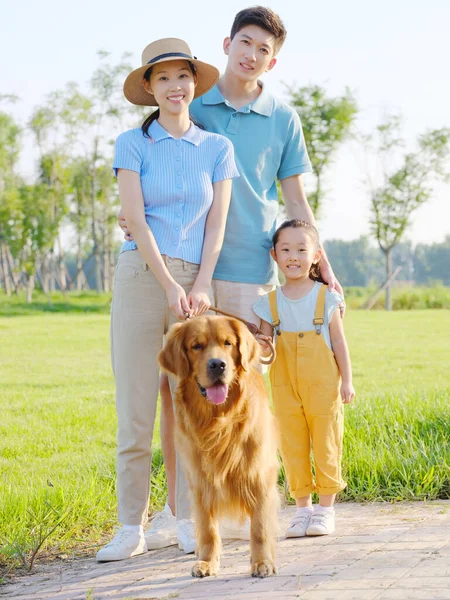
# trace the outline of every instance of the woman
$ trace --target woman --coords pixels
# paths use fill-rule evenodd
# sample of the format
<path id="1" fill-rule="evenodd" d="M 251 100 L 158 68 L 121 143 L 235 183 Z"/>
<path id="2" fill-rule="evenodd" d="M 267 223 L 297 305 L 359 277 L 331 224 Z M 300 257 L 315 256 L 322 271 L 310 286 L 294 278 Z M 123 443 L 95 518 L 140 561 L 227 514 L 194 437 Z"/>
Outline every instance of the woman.
<path id="1" fill-rule="evenodd" d="M 136 105 L 159 106 L 144 122 L 141 128 L 125 132 L 117 138 L 114 166 L 118 179 L 121 206 L 134 241 L 124 242 L 116 270 L 111 319 L 111 340 L 112 362 L 116 383 L 116 402 L 118 417 L 117 483 L 120 529 L 112 541 L 97 553 L 97 561 L 121 560 L 145 552 L 147 548 L 143 527 L 147 519 L 151 458 L 151 445 L 158 393 L 158 372 L 157 355 L 162 346 L 164 333 L 175 320 L 202 314 L 210 307 L 209 293 L 212 276 L 222 244 L 231 192 L 231 180 L 239 175 L 234 162 L 232 145 L 225 137 L 200 130 L 189 118 L 189 103 L 210 89 L 220 77 L 216 68 L 194 58 L 186 43 L 176 38 L 167 38 L 152 43 L 144 49 L 142 57 L 143 66 L 130 73 L 124 84 L 125 97 Z M 176 504 L 178 543 L 186 553 L 195 551 L 195 540 L 188 499 L 187 485 L 181 468 L 177 463 Z"/>

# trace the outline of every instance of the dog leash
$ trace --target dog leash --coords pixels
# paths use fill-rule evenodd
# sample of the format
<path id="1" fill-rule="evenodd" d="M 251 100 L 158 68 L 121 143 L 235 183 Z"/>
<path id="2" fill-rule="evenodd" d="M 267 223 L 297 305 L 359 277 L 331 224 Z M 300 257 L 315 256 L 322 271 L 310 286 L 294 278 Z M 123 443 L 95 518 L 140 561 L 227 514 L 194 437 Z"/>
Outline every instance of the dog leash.
<path id="1" fill-rule="evenodd" d="M 235 315 L 222 310 L 212 306 L 208 309 L 221 315 L 236 319 L 240 321 L 246 325 L 249 330 L 255 337 L 259 334 L 263 334 L 264 335 L 257 325 L 251 322 L 245 320 Z M 269 365 L 273 363 L 276 357 L 276 352 L 274 344 L 268 340 L 264 340 L 270 348 L 271 352 L 271 356 L 267 357 L 260 357 L 261 364 L 265 365 Z"/>

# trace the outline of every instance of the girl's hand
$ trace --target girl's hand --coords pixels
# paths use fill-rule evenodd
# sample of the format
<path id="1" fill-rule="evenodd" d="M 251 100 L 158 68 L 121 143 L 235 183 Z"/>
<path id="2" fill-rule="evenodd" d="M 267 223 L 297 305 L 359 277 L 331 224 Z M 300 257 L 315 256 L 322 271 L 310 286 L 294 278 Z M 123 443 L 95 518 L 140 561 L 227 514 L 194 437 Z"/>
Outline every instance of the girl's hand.
<path id="1" fill-rule="evenodd" d="M 342 401 L 345 404 L 350 404 L 354 399 L 355 395 L 355 391 L 351 382 L 342 382 L 340 391 L 341 395 Z"/>
<path id="2" fill-rule="evenodd" d="M 272 337 L 267 335 L 259 334 L 257 334 L 256 337 L 257 342 L 259 343 L 262 349 L 262 351 L 263 355 L 267 355 L 271 353 L 272 352 L 271 347 L 267 344 L 267 340 L 268 341 L 272 342 Z"/>
<path id="3" fill-rule="evenodd" d="M 180 285 L 175 282 L 173 282 L 166 290 L 167 299 L 170 309 L 173 313 L 178 319 L 183 320 L 192 316 L 192 311 L 188 303 L 184 289 Z"/>
<path id="4" fill-rule="evenodd" d="M 191 311 L 193 317 L 203 315 L 210 307 L 211 303 L 208 294 L 205 290 L 198 289 L 196 290 L 195 285 L 187 296 L 187 301 Z"/>

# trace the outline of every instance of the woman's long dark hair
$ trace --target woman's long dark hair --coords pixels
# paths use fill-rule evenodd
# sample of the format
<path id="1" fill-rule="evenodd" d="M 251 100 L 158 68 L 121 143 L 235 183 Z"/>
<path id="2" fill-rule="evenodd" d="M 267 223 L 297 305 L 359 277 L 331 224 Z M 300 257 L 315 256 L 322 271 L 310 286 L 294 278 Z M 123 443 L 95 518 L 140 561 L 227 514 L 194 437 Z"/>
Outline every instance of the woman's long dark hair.
<path id="1" fill-rule="evenodd" d="M 144 121 L 141 127 L 144 136 L 149 137 L 148 131 L 150 126 L 153 121 L 158 119 L 160 115 L 160 111 L 158 107 L 157 109 L 150 114 Z M 143 79 L 148 82 L 149 82 L 152 70 L 153 67 L 149 67 L 144 74 Z M 189 61 L 187 61 L 190 69 L 194 77 L 196 76 L 196 70 L 194 64 Z M 191 117 L 190 118 L 191 122 L 202 129 L 205 129 L 202 125 L 198 123 Z"/>
<path id="2" fill-rule="evenodd" d="M 318 248 L 320 247 L 320 240 L 318 230 L 311 224 L 305 221 L 296 219 L 288 220 L 282 223 L 275 232 L 273 236 L 272 242 L 274 250 L 279 238 L 281 231 L 288 228 L 304 228 Z M 317 263 L 311 265 L 309 276 L 312 280 L 322 283 L 325 283 L 321 275 L 319 264 Z"/>

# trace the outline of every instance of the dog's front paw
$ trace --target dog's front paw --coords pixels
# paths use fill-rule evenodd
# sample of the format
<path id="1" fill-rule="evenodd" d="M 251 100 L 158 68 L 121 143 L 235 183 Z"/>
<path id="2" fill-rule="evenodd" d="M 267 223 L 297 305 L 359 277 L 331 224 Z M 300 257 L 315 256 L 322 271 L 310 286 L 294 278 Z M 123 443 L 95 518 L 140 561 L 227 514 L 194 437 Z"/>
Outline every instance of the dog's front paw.
<path id="1" fill-rule="evenodd" d="M 208 576 L 213 576 L 217 575 L 218 569 L 218 565 L 211 562 L 202 561 L 198 561 L 193 567 L 191 573 L 193 577 L 197 577 L 202 578 Z"/>
<path id="2" fill-rule="evenodd" d="M 271 559 L 267 559 L 262 561 L 258 562 L 252 564 L 252 576 L 255 577 L 264 578 L 272 575 L 276 573 L 277 571 L 275 563 Z"/>

